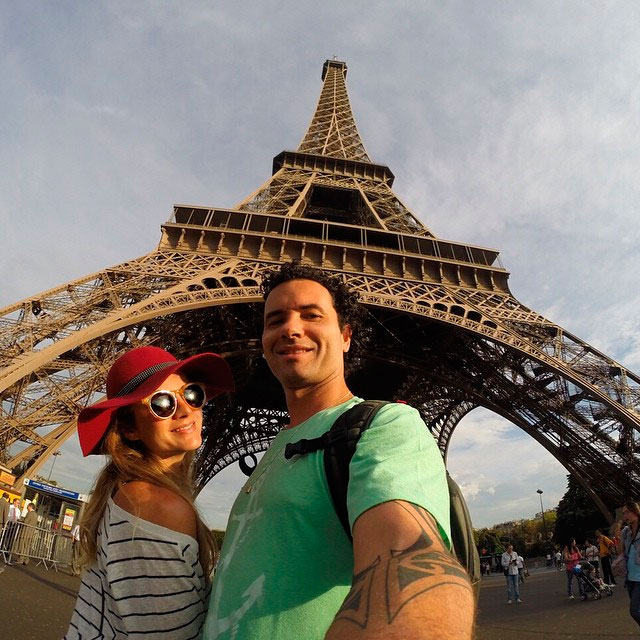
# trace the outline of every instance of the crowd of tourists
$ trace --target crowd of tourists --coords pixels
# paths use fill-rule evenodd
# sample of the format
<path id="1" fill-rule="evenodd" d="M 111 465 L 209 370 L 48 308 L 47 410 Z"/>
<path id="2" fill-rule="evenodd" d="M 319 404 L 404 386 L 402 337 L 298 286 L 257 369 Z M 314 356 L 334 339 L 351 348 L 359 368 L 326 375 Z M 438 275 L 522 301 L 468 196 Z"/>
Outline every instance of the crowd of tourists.
<path id="1" fill-rule="evenodd" d="M 611 594 L 611 589 L 622 583 L 626 587 L 630 600 L 630 615 L 640 626 L 640 532 L 638 531 L 640 522 L 640 507 L 635 500 L 626 500 L 621 507 L 622 520 L 614 523 L 606 534 L 598 528 L 592 538 L 587 538 L 579 545 L 573 537 L 563 548 L 546 556 L 546 567 L 555 565 L 558 570 L 565 570 L 567 595 L 570 600 L 575 599 L 573 585 L 577 583 L 577 593 L 582 600 L 587 599 L 587 589 L 606 591 Z M 507 583 L 507 604 L 522 603 L 519 587 L 523 579 L 522 571 L 524 566 L 522 558 L 509 543 L 501 559 L 501 563 Z"/>
<path id="2" fill-rule="evenodd" d="M 567 578 L 567 594 L 570 599 L 574 598 L 572 586 L 574 580 L 587 564 L 599 589 L 611 589 L 621 583 L 626 586 L 630 599 L 630 612 L 633 619 L 640 625 L 640 538 L 638 534 L 638 526 L 640 519 L 640 507 L 636 501 L 626 499 L 621 508 L 622 520 L 614 523 L 606 533 L 597 529 L 593 538 L 587 538 L 579 546 L 574 538 L 562 549 L 562 559 Z M 585 581 L 577 579 L 579 597 L 585 599 Z"/>

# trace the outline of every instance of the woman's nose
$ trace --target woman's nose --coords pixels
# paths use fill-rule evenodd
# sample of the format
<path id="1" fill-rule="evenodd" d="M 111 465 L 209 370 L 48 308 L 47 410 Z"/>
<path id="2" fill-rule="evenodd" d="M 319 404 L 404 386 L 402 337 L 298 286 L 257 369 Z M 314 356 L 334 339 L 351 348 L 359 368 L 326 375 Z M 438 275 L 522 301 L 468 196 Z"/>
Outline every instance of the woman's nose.
<path id="1" fill-rule="evenodd" d="M 182 396 L 181 394 L 176 394 L 177 402 L 176 412 L 175 416 L 184 416 L 190 413 L 196 409 L 188 404 Z"/>

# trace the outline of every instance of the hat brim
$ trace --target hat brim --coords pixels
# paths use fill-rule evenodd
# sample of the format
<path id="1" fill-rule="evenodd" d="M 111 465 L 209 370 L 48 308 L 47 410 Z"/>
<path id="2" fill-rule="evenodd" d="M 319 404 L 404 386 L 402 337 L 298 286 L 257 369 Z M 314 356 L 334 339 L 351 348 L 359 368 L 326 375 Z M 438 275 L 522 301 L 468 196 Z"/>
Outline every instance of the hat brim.
<path id="1" fill-rule="evenodd" d="M 101 401 L 82 410 L 78 417 L 78 434 L 83 456 L 100 453 L 99 446 L 108 428 L 114 414 L 118 409 L 138 402 L 157 389 L 160 384 L 172 374 L 183 373 L 190 381 L 202 383 L 206 390 L 208 400 L 222 393 L 234 391 L 235 387 L 230 367 L 222 357 L 213 353 L 202 353 L 171 364 L 151 376 L 130 393 L 124 396 Z"/>

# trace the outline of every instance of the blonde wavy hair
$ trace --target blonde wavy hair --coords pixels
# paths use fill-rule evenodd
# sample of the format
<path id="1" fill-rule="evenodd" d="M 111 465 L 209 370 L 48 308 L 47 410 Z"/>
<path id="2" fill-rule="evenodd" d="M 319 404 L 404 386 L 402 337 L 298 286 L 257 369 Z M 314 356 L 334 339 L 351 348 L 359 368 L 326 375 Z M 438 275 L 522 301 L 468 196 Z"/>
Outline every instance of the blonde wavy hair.
<path id="1" fill-rule="evenodd" d="M 193 482 L 192 476 L 194 452 L 187 453 L 181 464 L 169 470 L 147 451 L 141 442 L 128 440 L 123 436 L 125 427 L 131 424 L 133 417 L 130 407 L 124 407 L 118 411 L 114 420 L 107 430 L 100 451 L 110 459 L 97 478 L 80 523 L 80 564 L 87 566 L 97 558 L 97 533 L 109 499 L 125 484 L 134 480 L 146 482 L 172 491 L 186 500 L 192 507 L 196 516 L 200 563 L 206 580 L 210 582 L 217 555 L 217 545 L 212 532 L 204 523 L 194 503 Z"/>

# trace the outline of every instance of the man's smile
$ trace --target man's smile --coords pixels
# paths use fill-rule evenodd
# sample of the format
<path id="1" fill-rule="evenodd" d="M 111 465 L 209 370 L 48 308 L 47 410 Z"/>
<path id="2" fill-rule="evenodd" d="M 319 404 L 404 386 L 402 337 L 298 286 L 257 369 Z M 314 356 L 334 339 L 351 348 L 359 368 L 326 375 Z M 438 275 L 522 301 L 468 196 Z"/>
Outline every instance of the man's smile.
<path id="1" fill-rule="evenodd" d="M 276 350 L 276 355 L 296 355 L 308 352 L 312 350 L 310 347 L 306 347 L 297 345 L 281 347 Z"/>

